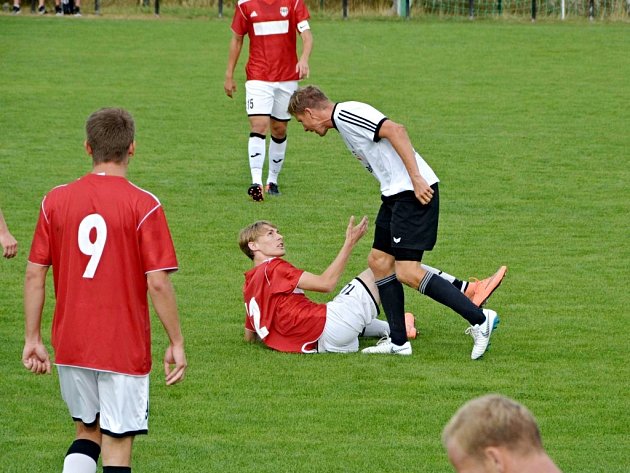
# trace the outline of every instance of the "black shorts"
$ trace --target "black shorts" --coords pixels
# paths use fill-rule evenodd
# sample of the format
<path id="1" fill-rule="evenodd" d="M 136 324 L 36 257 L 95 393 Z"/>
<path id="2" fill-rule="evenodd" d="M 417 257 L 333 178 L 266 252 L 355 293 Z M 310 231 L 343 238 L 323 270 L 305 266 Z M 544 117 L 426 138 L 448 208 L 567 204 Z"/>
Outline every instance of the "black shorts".
<path id="1" fill-rule="evenodd" d="M 426 205 L 421 204 L 417 199 L 413 191 L 407 191 L 387 197 L 381 196 L 382 203 L 376 219 L 374 241 L 372 247 L 394 256 L 396 260 L 422 261 L 423 252 L 433 249 L 437 239 L 439 212 L 439 196 L 438 183 L 431 186 L 434 191 L 432 200 Z"/>

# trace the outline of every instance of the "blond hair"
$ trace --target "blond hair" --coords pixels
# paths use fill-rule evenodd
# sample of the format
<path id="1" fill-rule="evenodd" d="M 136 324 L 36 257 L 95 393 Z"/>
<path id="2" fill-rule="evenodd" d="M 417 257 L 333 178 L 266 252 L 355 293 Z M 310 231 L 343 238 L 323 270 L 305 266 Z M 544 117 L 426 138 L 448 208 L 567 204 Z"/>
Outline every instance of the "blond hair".
<path id="1" fill-rule="evenodd" d="M 249 247 L 249 243 L 254 241 L 264 233 L 264 227 L 266 226 L 277 230 L 277 227 L 271 222 L 263 220 L 259 220 L 242 229 L 239 233 L 239 247 L 252 261 L 255 255 Z"/>
<path id="2" fill-rule="evenodd" d="M 485 448 L 492 446 L 502 446 L 516 453 L 526 455 L 543 450 L 540 432 L 535 419 L 531 413 L 526 407 L 515 401 L 501 395 L 491 394 L 468 401 L 453 416 L 444 429 L 442 439 L 445 448 L 450 440 L 454 440 L 461 449 L 468 455 L 475 458 L 481 458 Z"/>
<path id="3" fill-rule="evenodd" d="M 310 85 L 308 86 L 298 88 L 291 96 L 288 107 L 288 112 L 294 116 L 299 113 L 303 113 L 307 108 L 314 109 L 320 109 L 330 102 L 328 98 L 320 88 Z"/>

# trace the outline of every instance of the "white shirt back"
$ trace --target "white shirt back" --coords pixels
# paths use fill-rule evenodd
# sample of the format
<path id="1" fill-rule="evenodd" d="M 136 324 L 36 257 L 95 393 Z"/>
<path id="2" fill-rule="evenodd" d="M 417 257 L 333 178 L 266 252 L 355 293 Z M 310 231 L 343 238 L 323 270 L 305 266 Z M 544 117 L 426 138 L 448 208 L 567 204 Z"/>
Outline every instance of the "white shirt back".
<path id="1" fill-rule="evenodd" d="M 363 165 L 380 183 L 380 190 L 382 195 L 389 196 L 414 189 L 411 180 L 402 160 L 389 141 L 378 137 L 378 131 L 387 117 L 370 105 L 354 101 L 336 103 L 332 116 L 334 126 L 339 132 L 347 147 Z M 419 171 L 430 186 L 440 181 L 431 168 L 418 153 L 414 150 Z"/>

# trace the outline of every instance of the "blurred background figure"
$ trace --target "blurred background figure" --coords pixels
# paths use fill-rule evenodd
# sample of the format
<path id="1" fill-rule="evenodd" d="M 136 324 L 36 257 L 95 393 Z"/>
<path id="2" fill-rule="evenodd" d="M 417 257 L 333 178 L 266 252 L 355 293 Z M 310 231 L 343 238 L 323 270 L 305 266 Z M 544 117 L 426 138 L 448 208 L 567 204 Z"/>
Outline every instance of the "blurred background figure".
<path id="1" fill-rule="evenodd" d="M 480 473 L 484 472 L 519 473 L 562 473 L 544 450 L 539 429 L 535 419 L 526 407 L 511 399 L 500 395 L 493 394 L 474 399 L 463 405 L 454 415 L 444 429 L 442 439 L 450 461 L 457 473 Z"/>

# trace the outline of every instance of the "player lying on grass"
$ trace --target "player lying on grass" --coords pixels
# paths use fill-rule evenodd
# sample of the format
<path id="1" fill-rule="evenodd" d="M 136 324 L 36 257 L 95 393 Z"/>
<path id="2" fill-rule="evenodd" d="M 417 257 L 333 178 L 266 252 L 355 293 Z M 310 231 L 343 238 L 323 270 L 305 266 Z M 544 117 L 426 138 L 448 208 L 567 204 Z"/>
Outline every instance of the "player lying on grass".
<path id="1" fill-rule="evenodd" d="M 283 237 L 275 225 L 267 221 L 258 221 L 242 229 L 239 236 L 239 247 L 254 262 L 254 267 L 246 273 L 243 294 L 246 308 L 245 341 L 261 341 L 269 347 L 278 351 L 299 353 L 356 352 L 359 345 L 358 336 L 388 337 L 390 331 L 388 323 L 378 319 L 380 299 L 372 271 L 367 269 L 346 285 L 334 299 L 326 304 L 315 303 L 305 296 L 304 290 L 328 293 L 335 288 L 355 245 L 367 231 L 367 218 L 363 218 L 356 227 L 352 216 L 347 227 L 345 241 L 337 256 L 330 265 L 320 276 L 297 268 L 283 259 L 286 253 Z M 485 301 L 497 285 L 495 276 L 469 285 L 469 295 Z M 407 338 L 415 338 L 415 329 L 412 316 L 406 316 Z M 442 272 L 441 277 L 449 277 L 455 282 L 462 282 Z"/>

